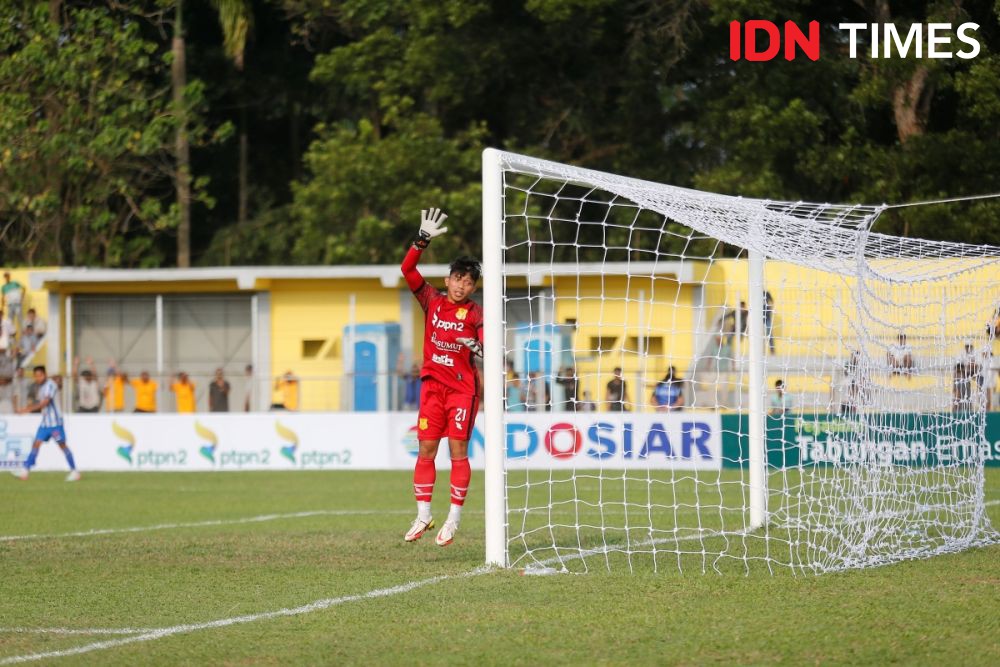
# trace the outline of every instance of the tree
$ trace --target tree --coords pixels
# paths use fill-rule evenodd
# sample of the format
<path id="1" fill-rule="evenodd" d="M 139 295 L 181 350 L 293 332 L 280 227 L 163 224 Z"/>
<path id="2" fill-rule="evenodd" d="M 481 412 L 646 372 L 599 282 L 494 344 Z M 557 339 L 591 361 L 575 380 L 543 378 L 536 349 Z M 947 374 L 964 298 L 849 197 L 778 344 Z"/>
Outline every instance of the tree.
<path id="1" fill-rule="evenodd" d="M 175 141 L 176 172 L 175 183 L 179 220 L 177 238 L 177 267 L 189 267 L 191 263 L 191 209 L 192 193 L 189 124 L 186 94 L 188 88 L 184 15 L 184 0 L 175 0 L 172 48 L 173 59 L 171 73 L 174 107 L 178 120 Z M 245 45 L 252 21 L 246 0 L 212 0 L 222 28 L 226 53 L 232 58 L 238 69 L 242 69 Z M 245 168 L 245 134 L 241 133 L 241 168 Z M 245 176 L 240 180 L 245 189 Z"/>
<path id="2" fill-rule="evenodd" d="M 162 68 L 156 44 L 143 38 L 139 24 L 126 15 L 102 8 L 49 6 L 22 3 L 0 10 L 0 51 L 8 56 L 0 60 L 0 222 L 0 261 L 9 262 L 118 266 L 159 265 L 156 240 L 176 226 L 176 218 L 162 199 L 169 177 L 169 139 L 174 129 L 166 86 L 156 84 L 153 73 Z"/>

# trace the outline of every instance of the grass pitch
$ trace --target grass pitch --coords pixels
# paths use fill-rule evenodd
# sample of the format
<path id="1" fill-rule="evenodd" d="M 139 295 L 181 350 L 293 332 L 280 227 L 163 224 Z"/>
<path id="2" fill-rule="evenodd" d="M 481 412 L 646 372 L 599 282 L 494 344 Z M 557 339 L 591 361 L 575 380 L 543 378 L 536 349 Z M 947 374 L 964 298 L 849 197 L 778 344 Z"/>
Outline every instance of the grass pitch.
<path id="1" fill-rule="evenodd" d="M 413 516 L 410 472 L 297 472 L 293 473 L 163 473 L 87 474 L 79 484 L 65 484 L 61 473 L 37 473 L 25 484 L 5 475 L 0 481 L 0 665 L 51 653 L 40 662 L 56 664 L 487 664 L 610 663 L 614 664 L 809 663 L 1000 664 L 1000 546 L 873 569 L 820 576 L 699 574 L 603 572 L 536 577 L 478 570 L 483 558 L 482 476 L 475 476 L 461 532 L 453 545 L 439 549 L 430 534 L 414 545 L 400 539 Z M 439 475 L 435 504 L 440 521 L 447 511 L 446 475 Z M 987 500 L 1000 501 L 1000 471 L 987 473 Z M 1000 526 L 1000 503 L 988 507 L 994 526 Z"/>

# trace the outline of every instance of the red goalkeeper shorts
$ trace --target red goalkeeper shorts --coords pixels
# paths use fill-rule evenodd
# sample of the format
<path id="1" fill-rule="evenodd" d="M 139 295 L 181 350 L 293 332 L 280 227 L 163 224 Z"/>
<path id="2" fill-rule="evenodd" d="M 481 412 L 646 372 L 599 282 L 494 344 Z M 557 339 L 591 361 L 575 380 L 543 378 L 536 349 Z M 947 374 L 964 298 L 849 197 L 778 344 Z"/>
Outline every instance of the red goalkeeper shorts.
<path id="1" fill-rule="evenodd" d="M 425 378 L 422 383 L 420 397 L 420 405 L 418 417 L 418 441 L 431 440 L 437 441 L 446 436 L 456 440 L 470 440 L 479 405 L 478 397 L 459 393 L 432 378 Z"/>

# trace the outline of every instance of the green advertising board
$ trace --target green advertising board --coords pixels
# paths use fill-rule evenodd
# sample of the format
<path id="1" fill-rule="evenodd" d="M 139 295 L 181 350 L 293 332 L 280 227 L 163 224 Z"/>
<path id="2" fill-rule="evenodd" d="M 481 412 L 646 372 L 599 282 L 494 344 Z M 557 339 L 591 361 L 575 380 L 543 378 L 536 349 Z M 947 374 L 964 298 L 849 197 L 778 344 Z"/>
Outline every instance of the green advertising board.
<path id="1" fill-rule="evenodd" d="M 875 464 L 915 465 L 947 465 L 972 463 L 981 457 L 987 466 L 1000 467 L 1000 412 L 986 414 L 984 439 L 980 437 L 978 424 L 971 414 L 966 420 L 953 413 L 914 413 L 857 415 L 845 417 L 825 413 L 809 414 L 789 414 L 781 417 L 767 416 L 766 421 L 768 463 L 770 467 L 780 468 L 819 464 L 869 462 Z M 744 414 L 722 415 L 724 467 L 741 467 L 747 464 L 748 415 Z"/>

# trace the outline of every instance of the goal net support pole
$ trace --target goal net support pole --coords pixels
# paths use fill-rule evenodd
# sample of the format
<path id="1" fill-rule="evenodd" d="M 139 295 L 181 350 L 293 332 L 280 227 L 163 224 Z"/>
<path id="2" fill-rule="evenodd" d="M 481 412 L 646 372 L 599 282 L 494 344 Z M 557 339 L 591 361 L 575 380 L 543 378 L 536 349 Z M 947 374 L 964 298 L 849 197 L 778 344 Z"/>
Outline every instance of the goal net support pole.
<path id="1" fill-rule="evenodd" d="M 486 343 L 484 350 L 485 468 L 485 545 L 487 566 L 506 567 L 506 513 L 504 467 L 505 440 L 503 415 L 504 405 L 504 373 L 503 252 L 503 201 L 502 170 L 499 151 L 487 148 L 482 155 L 483 256 L 484 336 Z"/>
<path id="2" fill-rule="evenodd" d="M 750 250 L 748 264 L 749 278 L 748 282 L 749 294 L 748 304 L 749 382 L 748 418 L 750 521 L 750 530 L 755 530 L 764 526 L 767 520 L 766 431 L 765 415 L 766 411 L 765 360 L 764 313 L 764 257 L 759 251 Z"/>

